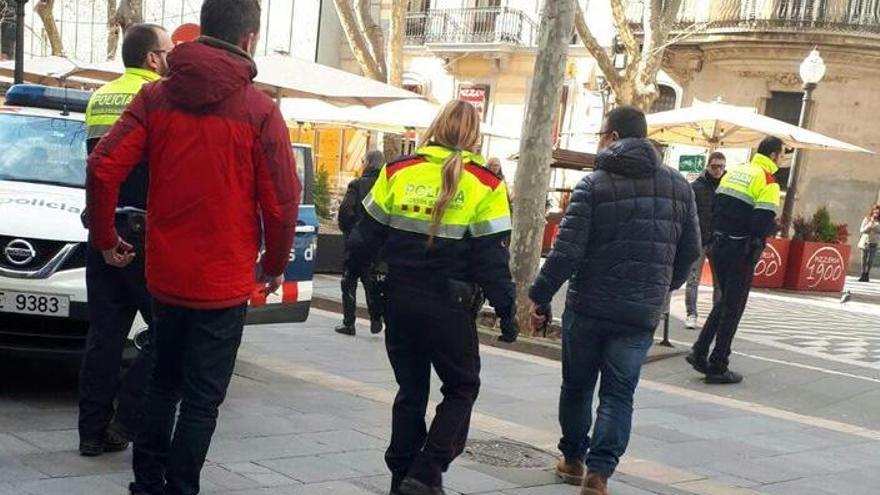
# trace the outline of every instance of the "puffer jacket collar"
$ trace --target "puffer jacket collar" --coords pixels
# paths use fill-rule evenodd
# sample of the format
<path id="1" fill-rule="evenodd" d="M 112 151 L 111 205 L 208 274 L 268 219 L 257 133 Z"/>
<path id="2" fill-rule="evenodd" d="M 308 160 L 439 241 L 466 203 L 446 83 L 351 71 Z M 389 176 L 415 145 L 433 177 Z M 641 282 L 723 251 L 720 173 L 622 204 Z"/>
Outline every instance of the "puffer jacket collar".
<path id="1" fill-rule="evenodd" d="M 642 177 L 652 175 L 662 164 L 659 154 L 653 144 L 646 139 L 638 138 L 624 138 L 615 142 L 605 149 L 599 152 L 596 158 L 596 169 L 628 177 Z"/>

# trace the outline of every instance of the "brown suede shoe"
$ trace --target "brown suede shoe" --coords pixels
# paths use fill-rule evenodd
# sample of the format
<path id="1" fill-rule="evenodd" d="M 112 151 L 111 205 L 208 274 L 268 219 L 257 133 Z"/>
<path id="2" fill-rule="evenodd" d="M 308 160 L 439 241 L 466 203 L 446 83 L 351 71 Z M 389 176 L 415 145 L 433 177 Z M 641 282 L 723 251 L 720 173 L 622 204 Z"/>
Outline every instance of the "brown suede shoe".
<path id="1" fill-rule="evenodd" d="M 556 475 L 559 480 L 570 485 L 579 486 L 583 482 L 585 471 L 585 466 L 583 462 L 577 461 L 569 461 L 563 458 L 559 462 L 556 471 Z"/>
<path id="2" fill-rule="evenodd" d="M 584 479 L 581 495 L 607 495 L 607 478 L 599 472 L 589 472 Z"/>

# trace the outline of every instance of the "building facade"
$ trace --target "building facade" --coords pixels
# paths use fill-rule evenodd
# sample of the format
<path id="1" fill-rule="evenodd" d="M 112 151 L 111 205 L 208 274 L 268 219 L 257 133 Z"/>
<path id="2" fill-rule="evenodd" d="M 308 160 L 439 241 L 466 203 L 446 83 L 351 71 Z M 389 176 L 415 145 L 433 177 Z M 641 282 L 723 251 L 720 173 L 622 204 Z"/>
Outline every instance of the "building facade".
<path id="1" fill-rule="evenodd" d="M 814 47 L 819 49 L 827 67 L 826 75 L 814 92 L 814 102 L 807 126 L 811 129 L 880 152 L 880 132 L 874 118 L 880 111 L 880 0 L 684 0 L 675 30 L 688 35 L 667 52 L 664 67 L 683 90 L 683 106 L 709 101 L 721 97 L 726 103 L 756 108 L 759 112 L 798 125 L 803 89 L 798 73 L 800 63 Z M 809 217 L 818 207 L 827 206 L 834 222 L 848 224 L 852 246 L 858 241 L 858 227 L 870 204 L 877 202 L 880 189 L 880 159 L 877 155 L 814 151 L 801 153 L 800 169 L 794 214 Z M 631 2 L 631 11 L 638 14 L 641 2 Z M 788 179 L 788 168 L 778 175 L 783 184 Z"/>

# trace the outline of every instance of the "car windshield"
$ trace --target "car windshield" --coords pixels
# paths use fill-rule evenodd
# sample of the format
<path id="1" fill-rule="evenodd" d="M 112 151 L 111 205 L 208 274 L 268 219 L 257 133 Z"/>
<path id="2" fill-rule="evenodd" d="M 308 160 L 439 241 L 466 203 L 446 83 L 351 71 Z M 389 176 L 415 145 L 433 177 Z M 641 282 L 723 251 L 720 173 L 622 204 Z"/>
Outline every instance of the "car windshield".
<path id="1" fill-rule="evenodd" d="M 86 175 L 85 165 L 86 157 L 86 129 L 83 122 L 61 118 L 31 116 L 13 113 L 0 113 L 0 161 L 0 180 L 4 180 L 48 184 L 80 188 L 84 188 Z"/>

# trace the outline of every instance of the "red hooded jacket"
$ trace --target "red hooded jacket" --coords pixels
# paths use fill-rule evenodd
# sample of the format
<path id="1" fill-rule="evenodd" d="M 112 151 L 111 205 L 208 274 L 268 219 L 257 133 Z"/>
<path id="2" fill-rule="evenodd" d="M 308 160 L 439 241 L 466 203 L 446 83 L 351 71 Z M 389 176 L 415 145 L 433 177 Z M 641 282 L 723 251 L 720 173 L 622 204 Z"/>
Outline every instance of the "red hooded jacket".
<path id="1" fill-rule="evenodd" d="M 247 302 L 255 288 L 255 273 L 262 233 L 266 251 L 262 258 L 262 272 L 273 277 L 283 273 L 287 265 L 295 231 L 301 189 L 289 144 L 289 131 L 275 103 L 251 84 L 257 70 L 251 58 L 235 46 L 208 37 L 178 46 L 168 57 L 169 71 L 164 80 L 144 87 L 109 133 L 101 141 L 88 160 L 87 201 L 90 214 L 91 244 L 99 250 L 111 249 L 117 244 L 114 217 L 119 187 L 135 165 L 145 160 L 149 165 L 149 182 L 146 253 L 146 273 L 149 292 L 162 303 L 197 309 L 222 309 Z"/>

